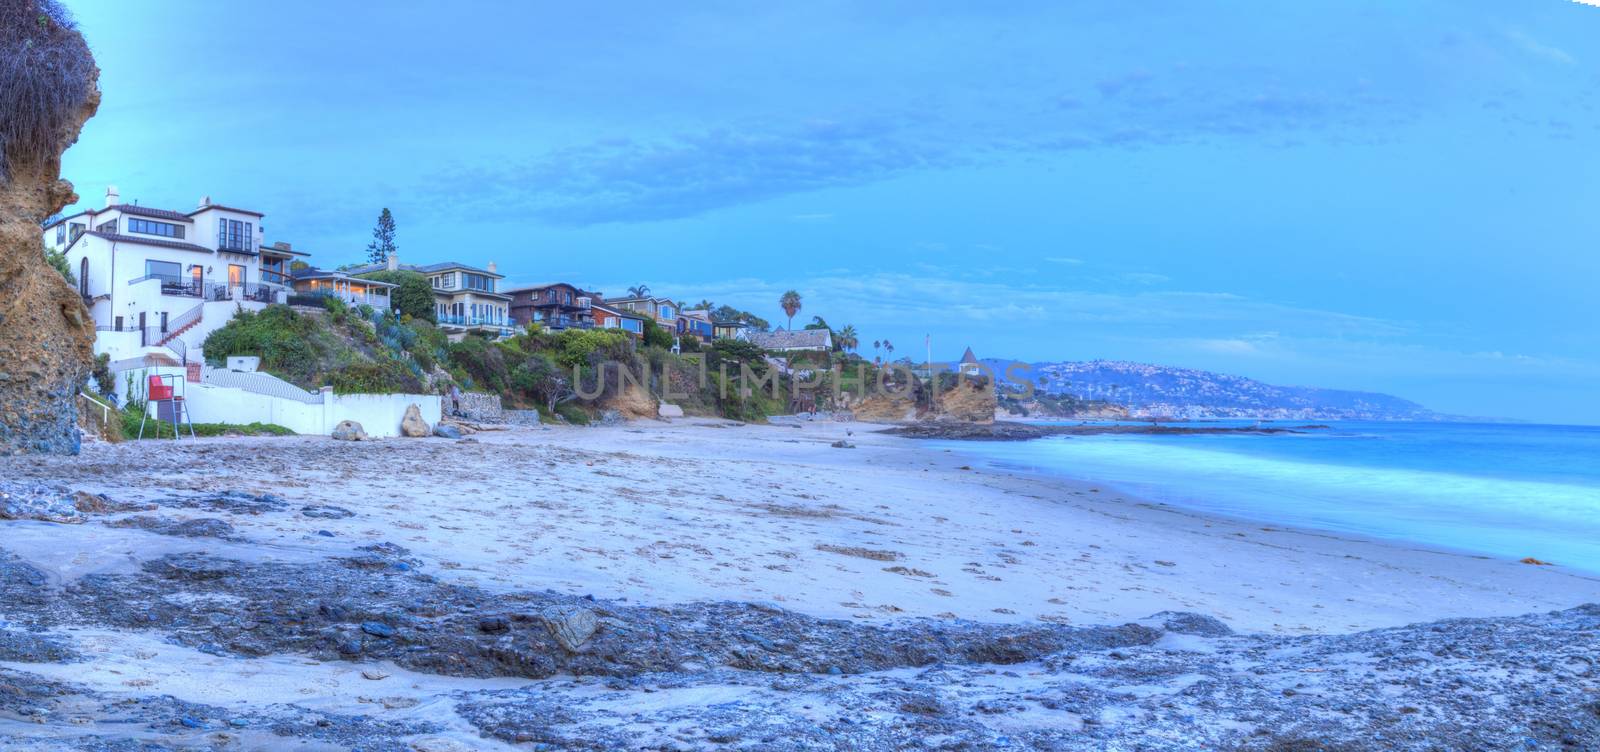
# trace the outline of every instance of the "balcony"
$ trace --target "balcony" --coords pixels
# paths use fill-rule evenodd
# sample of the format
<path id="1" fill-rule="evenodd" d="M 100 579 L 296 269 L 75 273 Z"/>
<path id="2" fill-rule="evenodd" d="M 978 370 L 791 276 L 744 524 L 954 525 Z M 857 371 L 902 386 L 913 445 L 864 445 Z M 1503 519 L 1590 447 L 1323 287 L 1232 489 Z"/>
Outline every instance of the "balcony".
<path id="1" fill-rule="evenodd" d="M 170 275 L 152 274 L 130 280 L 129 284 L 134 285 L 151 280 L 159 281 L 161 295 L 201 298 L 205 293 L 206 284 L 202 280 L 192 277 L 182 277 Z"/>
<path id="2" fill-rule="evenodd" d="M 368 305 L 380 311 L 390 311 L 390 299 L 386 291 L 382 293 L 354 291 L 341 289 L 324 289 L 296 292 L 287 295 L 287 302 L 291 305 L 322 306 L 324 298 L 335 298 L 353 306 Z"/>
<path id="3" fill-rule="evenodd" d="M 556 331 L 566 329 L 589 329 L 594 327 L 593 320 L 576 316 L 556 315 L 557 316 L 545 315 L 536 317 L 532 322 L 548 330 Z"/>

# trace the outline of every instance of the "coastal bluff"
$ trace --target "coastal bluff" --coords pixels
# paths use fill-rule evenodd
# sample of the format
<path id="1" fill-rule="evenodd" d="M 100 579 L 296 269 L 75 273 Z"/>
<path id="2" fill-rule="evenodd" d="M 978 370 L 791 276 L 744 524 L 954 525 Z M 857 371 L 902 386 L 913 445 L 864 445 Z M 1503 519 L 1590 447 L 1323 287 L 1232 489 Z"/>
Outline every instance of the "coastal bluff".
<path id="1" fill-rule="evenodd" d="M 92 364 L 94 328 L 82 299 L 63 276 L 45 259 L 39 229 L 43 220 L 77 200 L 70 183 L 60 178 L 60 155 L 76 141 L 84 123 L 94 114 L 99 104 L 98 71 L 88 47 L 65 12 L 52 0 L 0 0 L 0 453 L 76 453 L 79 449 L 75 397 Z"/>

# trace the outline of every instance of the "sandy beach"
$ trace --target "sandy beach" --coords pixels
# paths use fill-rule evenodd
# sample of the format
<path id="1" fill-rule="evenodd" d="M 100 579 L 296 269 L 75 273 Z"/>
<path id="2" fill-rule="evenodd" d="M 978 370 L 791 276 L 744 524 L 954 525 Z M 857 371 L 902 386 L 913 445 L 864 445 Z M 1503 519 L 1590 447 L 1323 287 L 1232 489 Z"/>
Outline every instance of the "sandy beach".
<path id="1" fill-rule="evenodd" d="M 731 599 L 765 601 L 817 616 L 875 620 L 909 617 L 950 617 L 999 622 L 1107 623 L 1137 619 L 1162 610 L 1207 612 L 1243 632 L 1351 631 L 1457 616 L 1502 616 L 1566 607 L 1597 597 L 1600 581 L 1590 576 L 1466 554 L 1207 516 L 1150 503 L 1097 485 L 976 470 L 957 452 L 932 451 L 913 440 L 877 435 L 879 425 L 812 422 L 765 426 L 691 420 L 589 428 L 517 429 L 479 433 L 471 445 L 431 439 L 346 443 L 319 437 L 213 439 L 179 443 L 140 442 L 92 447 L 77 459 L 6 460 L 18 476 L 56 481 L 125 501 L 144 501 L 177 491 L 271 493 L 298 505 L 334 505 L 355 513 L 348 519 L 272 515 L 231 520 L 255 556 L 296 558 L 346 554 L 357 545 L 391 540 L 412 550 L 440 576 L 495 590 L 545 588 L 659 604 Z M 105 566 L 125 566 L 159 551 L 215 547 L 215 542 L 182 543 L 137 529 L 94 534 L 91 564 L 78 552 L 54 564 L 64 578 Z M 8 546 L 27 555 L 66 557 L 58 527 L 34 535 L 14 533 Z M 832 448 L 842 438 L 855 449 Z"/>
<path id="2" fill-rule="evenodd" d="M 1 548 L 59 588 L 146 571 L 157 558 L 196 554 L 264 567 L 318 566 L 375 551 L 399 551 L 400 569 L 491 596 L 538 591 L 648 608 L 723 602 L 756 603 L 811 617 L 886 628 L 913 620 L 1002 625 L 1117 626 L 1165 611 L 1212 617 L 1236 633 L 1281 636 L 1339 634 L 1459 617 L 1503 617 L 1568 608 L 1600 598 L 1597 579 L 1549 567 L 1202 515 L 1154 504 L 1097 485 L 979 470 L 962 453 L 876 432 L 881 426 L 818 421 L 760 425 L 691 419 L 584 428 L 521 428 L 475 433 L 469 441 L 398 439 L 351 443 L 318 437 L 234 438 L 93 445 L 77 458 L 0 458 L 0 472 L 14 482 L 44 482 L 104 495 L 116 504 L 156 504 L 158 510 L 96 514 L 86 524 L 4 521 Z M 229 697 L 239 703 L 304 703 L 341 712 L 381 712 L 355 666 L 379 666 L 388 686 L 408 685 L 398 705 L 460 732 L 448 736 L 456 745 L 481 743 L 438 698 L 449 692 L 529 685 L 515 678 L 453 679 L 409 670 L 392 662 L 348 663 L 285 655 L 231 658 L 199 641 L 179 647 L 157 632 L 85 624 L 52 633 L 78 643 L 85 662 L 46 669 L 0 660 L 0 668 L 89 684 L 93 691 L 177 696 L 191 702 L 219 701 L 207 687 L 232 675 L 263 682 L 260 695 Z M 188 501 L 227 493 L 270 498 L 273 504 L 249 512 Z M 0 618 L 22 625 L 29 615 L 1 606 Z M 181 527 L 221 518 L 224 528 Z M 678 704 L 705 703 L 704 692 Z"/>

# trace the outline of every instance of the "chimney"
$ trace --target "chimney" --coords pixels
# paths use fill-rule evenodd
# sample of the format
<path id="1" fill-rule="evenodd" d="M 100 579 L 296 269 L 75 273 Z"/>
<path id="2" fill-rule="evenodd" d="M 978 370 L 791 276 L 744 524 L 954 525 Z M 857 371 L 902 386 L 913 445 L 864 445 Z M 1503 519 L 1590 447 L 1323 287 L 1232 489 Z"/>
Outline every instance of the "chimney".
<path id="1" fill-rule="evenodd" d="M 493 274 L 497 274 L 497 266 L 495 262 L 492 261 L 487 264 L 487 271 Z"/>
<path id="2" fill-rule="evenodd" d="M 120 202 L 120 196 L 115 185 L 108 185 L 105 197 L 105 207 L 108 208 L 117 204 Z"/>
<path id="3" fill-rule="evenodd" d="M 394 271 L 398 269 L 398 256 L 397 252 L 391 252 L 386 258 L 386 268 L 391 271 Z"/>
<path id="4" fill-rule="evenodd" d="M 212 205 L 211 197 L 208 195 L 205 196 L 202 196 L 199 202 L 198 209 L 204 209 Z"/>

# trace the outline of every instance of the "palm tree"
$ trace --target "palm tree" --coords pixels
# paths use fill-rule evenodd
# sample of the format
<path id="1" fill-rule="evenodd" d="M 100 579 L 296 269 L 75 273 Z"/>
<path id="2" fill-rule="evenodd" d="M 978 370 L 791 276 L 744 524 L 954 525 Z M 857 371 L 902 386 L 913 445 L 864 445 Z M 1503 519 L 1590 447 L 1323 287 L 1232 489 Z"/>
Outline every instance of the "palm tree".
<path id="1" fill-rule="evenodd" d="M 814 316 L 812 323 L 806 325 L 805 329 L 822 330 L 826 330 L 833 334 L 833 330 L 821 316 Z"/>
<path id="2" fill-rule="evenodd" d="M 894 348 L 892 344 L 888 339 L 883 340 L 883 345 L 887 353 L 887 357 L 892 359 L 892 355 Z"/>
<path id="3" fill-rule="evenodd" d="M 640 284 L 640 285 L 629 287 L 628 290 L 630 297 L 640 298 L 645 297 L 649 294 L 650 288 L 644 284 Z"/>
<path id="4" fill-rule="evenodd" d="M 703 299 L 690 310 L 705 310 L 709 312 L 713 310 L 715 306 L 712 302 L 706 299 Z"/>
<path id="5" fill-rule="evenodd" d="M 780 298 L 780 306 L 789 318 L 789 328 L 792 332 L 792 322 L 793 318 L 802 308 L 802 299 L 800 294 L 794 290 L 788 290 Z"/>
<path id="6" fill-rule="evenodd" d="M 852 325 L 847 325 L 838 332 L 838 344 L 842 350 L 853 351 L 858 346 L 858 334 L 856 328 Z"/>

